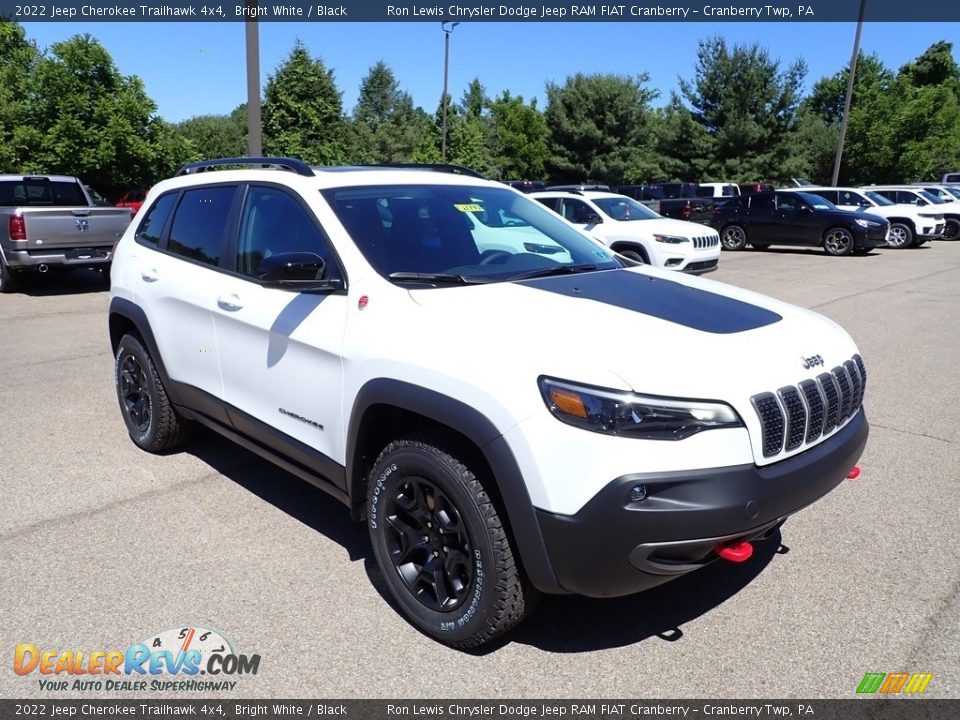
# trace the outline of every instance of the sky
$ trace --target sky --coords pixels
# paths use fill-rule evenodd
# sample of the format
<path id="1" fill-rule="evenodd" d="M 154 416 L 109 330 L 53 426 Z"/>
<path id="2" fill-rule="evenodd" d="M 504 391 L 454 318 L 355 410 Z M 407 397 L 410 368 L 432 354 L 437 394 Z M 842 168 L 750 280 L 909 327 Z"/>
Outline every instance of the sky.
<path id="1" fill-rule="evenodd" d="M 463 22 L 452 32 L 450 49 L 449 92 L 458 101 L 470 80 L 478 77 L 491 98 L 506 90 L 545 107 L 547 82 L 559 84 L 576 72 L 651 76 L 647 86 L 661 93 L 654 105 L 663 105 L 678 85 L 678 77 L 693 78 L 698 41 L 718 34 L 730 44 L 758 42 L 785 66 L 800 57 L 808 64 L 807 89 L 821 77 L 834 74 L 850 61 L 856 23 L 691 23 Z M 90 33 L 109 51 L 122 74 L 141 77 L 162 118 L 174 123 L 197 115 L 227 113 L 246 100 L 244 27 L 243 23 L 71 23 L 23 23 L 28 35 L 42 49 L 77 34 Z M 355 106 L 360 83 L 372 65 L 382 59 L 394 72 L 403 90 L 430 113 L 437 108 L 443 87 L 444 41 L 439 21 L 383 23 L 291 23 L 259 22 L 262 85 L 287 57 L 298 39 L 333 72 L 347 113 Z M 860 46 L 866 54 L 876 53 L 889 68 L 897 69 L 940 40 L 955 41 L 954 54 L 960 60 L 960 23 L 865 23 Z"/>

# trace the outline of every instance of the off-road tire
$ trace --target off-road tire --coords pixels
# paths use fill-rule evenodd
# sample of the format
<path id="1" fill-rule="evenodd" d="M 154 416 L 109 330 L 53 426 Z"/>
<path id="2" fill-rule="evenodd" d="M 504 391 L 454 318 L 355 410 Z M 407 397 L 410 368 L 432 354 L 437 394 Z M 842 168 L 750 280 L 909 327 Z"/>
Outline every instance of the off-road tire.
<path id="1" fill-rule="evenodd" d="M 479 646 L 514 628 L 532 609 L 539 594 L 526 580 L 494 502 L 473 471 L 444 446 L 442 439 L 419 435 L 391 442 L 379 455 L 368 479 L 367 523 L 375 557 L 391 596 L 411 623 L 423 632 L 452 647 L 463 649 Z"/>
<path id="2" fill-rule="evenodd" d="M 193 428 L 192 424 L 180 417 L 170 401 L 150 355 L 136 336 L 128 334 L 123 336 L 118 346 L 115 362 L 115 385 L 122 416 L 131 438 L 138 447 L 149 452 L 159 452 L 180 446 L 187 440 Z"/>

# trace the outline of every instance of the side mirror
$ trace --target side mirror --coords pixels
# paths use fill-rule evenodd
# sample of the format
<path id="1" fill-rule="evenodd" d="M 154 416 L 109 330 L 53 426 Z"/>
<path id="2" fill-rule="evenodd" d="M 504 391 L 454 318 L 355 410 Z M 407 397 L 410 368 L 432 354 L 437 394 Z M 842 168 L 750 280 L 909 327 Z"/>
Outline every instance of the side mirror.
<path id="1" fill-rule="evenodd" d="M 335 278 L 325 278 L 325 263 L 322 257 L 313 252 L 290 252 L 272 255 L 262 260 L 257 269 L 257 280 L 265 287 L 299 291 L 318 290 L 334 290 L 342 287 L 342 280 Z"/>
<path id="2" fill-rule="evenodd" d="M 600 224 L 604 221 L 598 214 L 594 213 L 587 213 L 583 218 L 583 222 L 588 225 L 593 225 Z"/>
<path id="3" fill-rule="evenodd" d="M 810 214 L 814 211 L 813 210 L 810 206 L 805 205 L 801 205 L 799 209 L 801 213 L 806 214 Z"/>

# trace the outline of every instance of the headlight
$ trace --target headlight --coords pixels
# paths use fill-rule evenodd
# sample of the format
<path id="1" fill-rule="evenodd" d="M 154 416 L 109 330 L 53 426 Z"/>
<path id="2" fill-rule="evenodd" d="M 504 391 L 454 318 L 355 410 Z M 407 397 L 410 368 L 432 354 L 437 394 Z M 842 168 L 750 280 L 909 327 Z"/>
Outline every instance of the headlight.
<path id="1" fill-rule="evenodd" d="M 627 437 L 661 440 L 681 440 L 704 430 L 744 426 L 737 413 L 728 405 L 721 403 L 640 395 L 633 393 L 582 386 L 562 381 L 542 377 L 538 380 L 541 393 L 550 412 L 558 419 L 568 424 L 596 432 Z"/>
<path id="2" fill-rule="evenodd" d="M 864 219 L 856 219 L 855 222 L 860 226 L 865 228 L 876 227 L 880 227 L 881 223 L 876 222 L 872 222 Z"/>
<path id="3" fill-rule="evenodd" d="M 678 244 L 688 242 L 688 238 L 678 236 L 674 236 L 661 234 L 653 234 L 656 241 L 665 243 L 674 244 Z"/>

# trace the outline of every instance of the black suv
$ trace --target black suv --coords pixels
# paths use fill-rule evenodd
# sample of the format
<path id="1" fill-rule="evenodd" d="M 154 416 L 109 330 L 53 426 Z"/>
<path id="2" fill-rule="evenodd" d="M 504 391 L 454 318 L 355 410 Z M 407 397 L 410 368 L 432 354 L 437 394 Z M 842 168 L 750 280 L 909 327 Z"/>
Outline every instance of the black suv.
<path id="1" fill-rule="evenodd" d="M 814 194 L 792 191 L 777 191 L 770 193 L 758 193 L 731 199 L 715 209 L 710 224 L 720 232 L 722 248 L 729 250 L 743 250 L 748 244 L 758 249 L 765 249 L 773 244 L 821 246 L 827 254 L 837 256 L 864 253 L 872 248 L 885 245 L 890 223 L 884 218 L 840 209 L 828 201 Z"/>

